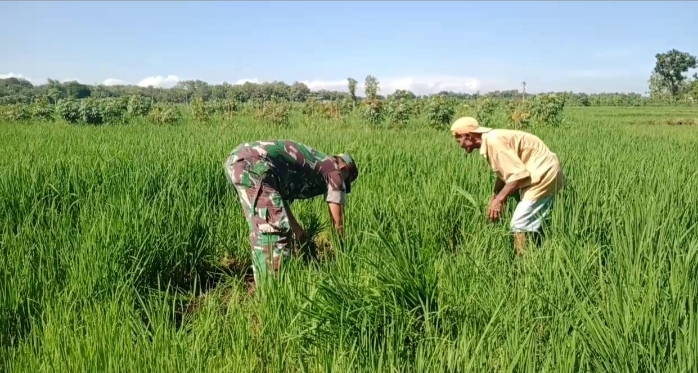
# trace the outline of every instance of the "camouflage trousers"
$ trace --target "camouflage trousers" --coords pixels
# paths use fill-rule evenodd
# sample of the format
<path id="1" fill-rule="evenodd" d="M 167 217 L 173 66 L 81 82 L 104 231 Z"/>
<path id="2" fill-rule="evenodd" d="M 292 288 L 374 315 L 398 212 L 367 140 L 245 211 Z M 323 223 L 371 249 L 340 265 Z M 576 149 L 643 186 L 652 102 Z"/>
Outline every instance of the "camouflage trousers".
<path id="1" fill-rule="evenodd" d="M 269 166 L 263 161 L 238 158 L 234 151 L 224 162 L 224 167 L 228 181 L 237 189 L 238 196 L 248 223 L 249 231 L 249 237 L 252 248 L 252 266 L 255 282 L 259 282 L 261 276 L 265 276 L 270 272 L 278 272 L 283 260 L 291 256 L 292 232 L 288 216 L 283 199 L 278 191 L 278 182 L 274 174 L 269 171 Z"/>

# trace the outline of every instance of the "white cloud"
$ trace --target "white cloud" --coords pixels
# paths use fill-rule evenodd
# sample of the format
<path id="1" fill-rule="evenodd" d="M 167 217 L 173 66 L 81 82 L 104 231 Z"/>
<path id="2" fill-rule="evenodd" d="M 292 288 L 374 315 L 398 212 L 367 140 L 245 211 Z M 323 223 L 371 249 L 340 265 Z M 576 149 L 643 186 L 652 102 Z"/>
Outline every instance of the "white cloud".
<path id="1" fill-rule="evenodd" d="M 523 74 L 520 79 L 506 78 L 489 79 L 484 77 L 450 76 L 441 76 L 383 77 L 377 76 L 380 89 L 379 94 L 386 96 L 393 93 L 398 89 L 408 90 L 418 95 L 433 94 L 442 91 L 449 91 L 465 93 L 474 93 L 478 91 L 485 93 L 498 90 L 521 90 L 521 81 L 526 81 L 526 91 L 532 93 L 556 91 L 569 91 L 593 93 L 608 92 L 635 92 L 644 93 L 647 89 L 647 82 L 652 66 L 646 66 L 631 68 L 609 65 L 601 69 L 548 69 L 545 74 Z M 175 75 L 148 77 L 137 82 L 116 78 L 108 78 L 100 83 L 107 86 L 136 84 L 142 87 L 151 86 L 170 89 L 182 80 Z M 301 81 L 314 91 L 325 89 L 326 90 L 348 92 L 347 80 L 343 78 L 335 80 L 322 80 L 318 79 Z M 34 84 L 46 84 L 46 78 L 31 79 L 19 73 L 10 72 L 5 74 L 0 74 L 0 79 L 13 77 L 26 79 Z M 246 82 L 257 83 L 273 81 L 256 78 L 240 79 L 233 84 L 240 85 Z M 363 77 L 357 77 L 357 95 L 365 96 Z M 59 79 L 63 82 L 76 80 L 84 84 L 100 84 L 80 79 Z M 292 84 L 294 80 L 288 80 L 286 84 Z M 692 75 L 694 71 L 689 71 L 688 75 Z"/>
<path id="2" fill-rule="evenodd" d="M 253 83 L 257 84 L 260 83 L 258 79 L 256 78 L 252 79 L 241 79 L 232 84 L 235 85 L 242 85 L 247 82 Z"/>
<path id="3" fill-rule="evenodd" d="M 376 77 L 379 83 L 379 94 L 384 95 L 392 94 L 397 90 L 408 90 L 418 95 L 431 94 L 437 93 L 443 91 L 450 91 L 464 93 L 474 93 L 482 88 L 482 83 L 477 79 L 469 77 L 428 76 L 422 77 L 384 78 Z M 315 80 L 315 81 L 303 81 L 311 90 L 318 90 L 322 89 L 342 91 L 348 91 L 348 84 L 347 80 L 325 81 Z M 357 86 L 357 94 L 361 95 L 365 95 L 365 86 L 364 81 L 358 81 Z"/>
<path id="4" fill-rule="evenodd" d="M 397 90 L 407 90 L 419 95 L 437 93 L 441 91 L 449 91 L 465 93 L 474 93 L 483 88 L 483 82 L 475 78 L 469 77 L 435 76 L 419 77 L 385 78 L 376 77 L 379 83 L 379 94 L 384 95 L 392 94 Z M 323 80 L 303 81 L 300 82 L 305 84 L 312 90 L 348 91 L 348 83 L 346 79 L 330 81 Z M 364 82 L 357 79 L 357 94 L 361 96 L 365 96 L 365 86 Z M 246 82 L 259 83 L 258 78 L 252 79 L 240 79 L 234 84 L 243 84 Z"/>
<path id="5" fill-rule="evenodd" d="M 22 74 L 16 74 L 12 72 L 11 72 L 7 74 L 0 74 L 0 79 L 15 78 L 19 79 L 23 79 L 27 80 L 31 82 L 31 79 L 23 76 Z"/>
<path id="6" fill-rule="evenodd" d="M 104 79 L 103 85 L 108 86 L 120 85 L 124 85 L 126 83 L 122 80 L 113 78 L 109 78 L 105 80 Z"/>
<path id="7" fill-rule="evenodd" d="M 441 91 L 448 91 L 468 93 L 474 93 L 479 90 L 483 92 L 490 90 L 503 89 L 500 84 L 485 81 L 469 77 L 455 76 L 424 76 L 420 77 L 384 78 L 377 77 L 380 89 L 379 94 L 384 95 L 393 94 L 395 90 L 402 89 L 410 91 L 418 95 L 437 93 Z M 348 86 L 346 78 L 339 80 L 323 80 L 301 81 L 314 91 L 321 90 L 341 91 L 348 92 Z M 160 88 L 172 88 L 182 80 L 175 75 L 155 76 L 144 78 L 135 84 L 142 87 L 152 86 Z M 107 86 L 133 84 L 119 78 L 108 78 L 101 83 Z M 257 78 L 239 80 L 232 84 L 239 85 L 249 82 L 258 84 L 265 82 Z M 357 79 L 357 95 L 365 96 L 364 84 L 363 79 Z M 16 77 L 32 81 L 21 74 L 12 73 L 6 74 L 0 74 L 0 78 Z M 61 82 L 73 81 L 77 79 L 61 79 Z"/>
<path id="8" fill-rule="evenodd" d="M 151 86 L 158 88 L 171 88 L 175 86 L 180 80 L 177 76 L 173 75 L 169 75 L 166 77 L 158 76 L 152 77 L 148 77 L 138 82 L 137 85 L 143 87 Z"/>

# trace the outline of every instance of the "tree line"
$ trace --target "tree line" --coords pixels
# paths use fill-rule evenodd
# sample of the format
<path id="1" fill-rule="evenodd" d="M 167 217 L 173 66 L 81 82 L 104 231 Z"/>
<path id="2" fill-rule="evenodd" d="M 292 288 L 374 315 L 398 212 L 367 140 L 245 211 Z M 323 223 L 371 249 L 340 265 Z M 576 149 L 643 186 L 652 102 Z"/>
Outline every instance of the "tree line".
<path id="1" fill-rule="evenodd" d="M 46 84 L 34 85 L 26 79 L 10 77 L 0 80 L 0 105 L 29 104 L 38 99 L 47 100 L 51 104 L 56 104 L 63 99 L 79 99 L 92 98 L 99 99 L 138 96 L 146 97 L 156 103 L 189 104 L 197 98 L 205 102 L 211 101 L 230 100 L 242 103 L 257 101 L 282 100 L 303 103 L 310 99 L 324 101 L 341 101 L 347 99 L 357 102 L 366 99 L 356 95 L 357 79 L 347 78 L 348 91 L 312 90 L 302 82 L 287 83 L 279 81 L 260 83 L 247 82 L 243 84 L 212 84 L 199 80 L 181 81 L 171 88 L 142 87 L 134 85 L 88 85 L 73 81 L 62 82 L 49 78 Z M 538 96 L 553 94 L 564 98 L 569 106 L 635 106 L 680 104 L 690 104 L 698 102 L 698 75 L 694 74 L 692 78 L 685 75 L 690 69 L 696 69 L 696 56 L 673 49 L 667 52 L 655 54 L 656 64 L 649 80 L 648 97 L 637 93 L 627 93 L 615 92 L 592 94 L 580 92 L 550 92 L 535 94 L 525 93 L 516 89 L 473 94 L 444 91 L 434 94 L 443 97 L 471 101 L 486 98 L 513 100 L 529 98 L 534 99 Z M 368 75 L 365 79 L 366 97 L 382 100 L 392 98 L 427 99 L 433 95 L 420 95 L 404 90 L 397 90 L 384 96 L 379 93 L 379 82 L 374 76 Z"/>

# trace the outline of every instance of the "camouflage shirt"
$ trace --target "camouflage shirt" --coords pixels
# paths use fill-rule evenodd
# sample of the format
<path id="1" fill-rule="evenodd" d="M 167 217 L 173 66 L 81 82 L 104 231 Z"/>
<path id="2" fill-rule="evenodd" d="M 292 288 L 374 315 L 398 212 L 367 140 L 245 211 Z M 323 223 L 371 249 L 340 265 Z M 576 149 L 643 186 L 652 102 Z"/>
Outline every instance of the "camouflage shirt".
<path id="1" fill-rule="evenodd" d="M 312 198 L 323 194 L 326 201 L 344 205 L 346 197 L 344 183 L 336 159 L 299 142 L 288 140 L 278 140 L 276 141 L 260 141 L 242 144 L 232 152 L 239 158 L 244 158 L 254 164 L 251 171 L 260 175 L 270 170 L 279 180 L 279 193 L 289 204 L 295 200 Z"/>

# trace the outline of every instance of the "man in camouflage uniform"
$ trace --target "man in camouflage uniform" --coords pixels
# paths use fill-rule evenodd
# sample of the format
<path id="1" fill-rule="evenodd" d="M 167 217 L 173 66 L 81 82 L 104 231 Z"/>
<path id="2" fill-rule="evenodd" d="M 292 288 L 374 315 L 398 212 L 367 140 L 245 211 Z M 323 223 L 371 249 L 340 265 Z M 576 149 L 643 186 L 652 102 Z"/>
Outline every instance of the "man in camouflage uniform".
<path id="1" fill-rule="evenodd" d="M 343 234 L 342 210 L 345 204 L 346 194 L 350 193 L 352 182 L 358 177 L 358 171 L 353 159 L 347 154 L 329 156 L 299 142 L 287 140 L 261 141 L 241 144 L 233 150 L 223 164 L 228 179 L 237 191 L 249 226 L 253 258 L 253 269 L 255 282 L 259 281 L 260 275 L 266 275 L 270 266 L 273 273 L 279 270 L 283 258 L 290 256 L 292 232 L 301 243 L 306 238 L 306 234 L 296 220 L 289 207 L 294 200 L 307 199 L 323 195 L 329 206 L 332 219 L 338 233 Z"/>

